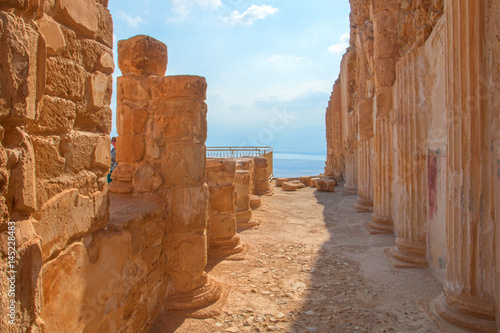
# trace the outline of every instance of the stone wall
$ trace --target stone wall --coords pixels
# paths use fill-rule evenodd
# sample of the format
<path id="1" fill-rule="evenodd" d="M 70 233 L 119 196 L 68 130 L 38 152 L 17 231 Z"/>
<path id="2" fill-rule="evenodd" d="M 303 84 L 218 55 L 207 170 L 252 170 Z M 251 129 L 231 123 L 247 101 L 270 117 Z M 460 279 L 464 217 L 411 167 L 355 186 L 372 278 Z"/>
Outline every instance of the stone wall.
<path id="1" fill-rule="evenodd" d="M 113 65 L 112 46 L 112 20 L 105 1 L 86 0 L 78 1 L 61 0 L 43 1 L 3 1 L 0 5 L 0 152 L 0 224 L 2 255 L 0 262 L 0 288 L 5 291 L 11 274 L 7 270 L 8 250 L 7 246 L 9 221 L 15 222 L 17 254 L 15 260 L 16 280 L 15 325 L 10 325 L 3 314 L 0 323 L 2 332 L 37 331 L 63 332 L 74 331 L 70 328 L 54 329 L 53 316 L 76 318 L 81 315 L 82 299 L 86 293 L 81 290 L 94 279 L 81 274 L 82 282 L 69 299 L 52 289 L 57 285 L 76 284 L 72 280 L 75 269 L 71 260 L 87 265 L 90 261 L 99 266 L 99 260 L 90 254 L 100 242 L 101 234 L 109 219 L 107 190 L 105 178 L 110 164 L 110 146 L 111 112 L 110 106 Z M 0 299 L 2 309 L 6 309 L 11 299 L 2 291 Z M 79 304 L 76 308 L 62 303 L 63 297 L 66 304 Z"/>
<path id="2" fill-rule="evenodd" d="M 334 86 L 334 92 L 339 88 L 340 96 L 333 93 L 327 111 L 327 170 L 332 172 L 335 159 L 344 159 L 345 193 L 358 192 L 358 208 L 366 208 L 373 198 L 373 213 L 369 228 L 371 233 L 394 233 L 396 237 L 395 247 L 391 250 L 391 261 L 397 267 L 429 267 L 444 285 L 443 294 L 434 307 L 441 317 L 461 326 L 487 332 L 500 330 L 500 283 L 499 220 L 500 180 L 498 159 L 499 112 L 499 67 L 500 5 L 494 1 L 460 0 L 430 1 L 369 1 L 351 0 L 351 44 L 342 62 L 339 79 Z M 337 148 L 333 139 L 336 135 L 341 137 L 341 149 Z M 337 109 L 341 113 L 337 124 L 331 123 Z M 368 192 L 372 185 L 373 196 Z"/>

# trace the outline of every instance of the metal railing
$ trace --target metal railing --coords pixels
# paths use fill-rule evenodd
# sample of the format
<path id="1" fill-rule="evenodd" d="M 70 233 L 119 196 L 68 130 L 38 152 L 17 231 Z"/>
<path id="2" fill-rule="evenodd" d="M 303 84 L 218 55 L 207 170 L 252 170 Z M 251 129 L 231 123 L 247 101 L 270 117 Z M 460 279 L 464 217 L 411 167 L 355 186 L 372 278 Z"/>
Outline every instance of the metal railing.
<path id="1" fill-rule="evenodd" d="M 207 158 L 232 158 L 255 157 L 262 157 L 267 159 L 268 163 L 268 177 L 273 177 L 273 148 L 268 146 L 263 147 L 206 147 L 206 154 Z"/>

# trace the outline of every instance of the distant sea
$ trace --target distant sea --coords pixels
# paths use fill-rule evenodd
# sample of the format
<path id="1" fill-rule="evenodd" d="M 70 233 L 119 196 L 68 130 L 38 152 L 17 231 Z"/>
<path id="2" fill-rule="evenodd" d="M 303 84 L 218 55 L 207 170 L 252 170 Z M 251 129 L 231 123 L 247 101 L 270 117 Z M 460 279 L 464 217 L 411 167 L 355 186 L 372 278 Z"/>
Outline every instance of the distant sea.
<path id="1" fill-rule="evenodd" d="M 274 152 L 273 155 L 273 161 L 274 177 L 288 177 L 309 176 L 318 175 L 325 172 L 324 171 L 326 156 L 322 155 L 312 155 L 300 154 L 286 153 L 288 154 Z"/>

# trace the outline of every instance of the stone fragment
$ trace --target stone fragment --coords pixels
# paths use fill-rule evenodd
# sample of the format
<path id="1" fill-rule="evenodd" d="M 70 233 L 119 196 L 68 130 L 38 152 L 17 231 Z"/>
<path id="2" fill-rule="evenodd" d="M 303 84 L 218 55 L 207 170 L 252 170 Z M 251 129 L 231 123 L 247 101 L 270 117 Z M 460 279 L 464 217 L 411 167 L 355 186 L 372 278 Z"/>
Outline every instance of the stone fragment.
<path id="1" fill-rule="evenodd" d="M 92 168 L 97 157 L 102 163 L 103 153 L 105 159 L 105 152 L 103 151 L 104 147 L 102 145 L 99 151 L 100 156 L 95 155 L 97 147 L 102 144 L 102 141 L 109 142 L 109 137 L 106 135 L 77 131 L 73 131 L 72 133 L 64 136 L 61 142 L 61 147 L 60 149 L 66 161 L 66 167 L 76 172 L 85 169 L 87 170 Z"/>
<path id="2" fill-rule="evenodd" d="M 71 27 L 83 35 L 89 37 L 94 37 L 98 29 L 98 15 L 96 15 L 98 8 L 95 0 L 81 0 L 77 1 L 69 0 L 56 0 L 55 4 L 56 12 L 55 18 L 61 22 Z"/>
<path id="3" fill-rule="evenodd" d="M 316 187 L 316 181 L 321 179 L 323 178 L 318 177 L 315 177 L 311 178 L 311 185 L 309 186 L 313 187 Z"/>
<path id="4" fill-rule="evenodd" d="M 288 181 L 288 178 L 277 178 L 276 181 L 276 187 L 281 187 L 283 183 Z"/>
<path id="5" fill-rule="evenodd" d="M 37 234 L 42 238 L 43 248 L 42 254 L 45 262 L 54 252 L 64 248 L 69 239 L 77 235 L 81 235 L 88 231 L 91 227 L 94 214 L 94 204 L 90 197 L 80 195 L 78 189 L 69 189 L 60 193 L 45 203 L 39 211 L 35 215 L 37 222 L 33 224 Z"/>
<path id="6" fill-rule="evenodd" d="M 44 40 L 36 30 L 30 25 L 25 23 L 23 19 L 11 13 L 0 11 L 0 18 L 0 59 L 0 100 L 0 117 L 4 117 L 34 119 L 36 114 L 36 104 L 43 94 L 45 82 L 46 52 Z"/>
<path id="7" fill-rule="evenodd" d="M 46 137 L 38 136 L 31 136 L 34 150 L 36 167 L 35 171 L 37 178 L 45 178 L 58 177 L 63 173 L 66 162 L 64 158 L 61 155 L 59 150 L 60 142 L 60 138 L 57 136 Z"/>
<path id="8" fill-rule="evenodd" d="M 164 76 L 166 71 L 168 59 L 167 52 L 167 46 L 163 43 L 149 36 L 139 35 L 129 39 L 118 41 L 118 65 L 121 71 L 124 76 L 132 75 L 139 76 L 151 75 Z"/>
<path id="9" fill-rule="evenodd" d="M 137 277 L 130 276 L 126 269 L 132 254 L 130 233 L 126 231 L 107 236 L 97 236 L 88 250 L 86 246 L 79 242 L 72 244 L 49 264 L 44 265 L 42 271 L 43 278 L 42 285 L 42 304 L 40 316 L 45 322 L 45 329 L 53 333 L 74 332 L 82 332 L 87 329 L 98 332 L 103 315 L 110 319 L 108 324 L 116 327 L 116 322 L 110 318 L 121 317 L 122 312 L 129 311 L 130 307 L 137 307 L 140 303 L 137 297 L 141 295 L 132 286 L 137 285 Z M 96 252 L 95 259 L 91 261 L 92 250 Z M 124 325 L 123 318 L 118 325 Z M 116 306 L 120 302 L 120 312 Z M 117 290 L 121 291 L 117 295 Z"/>
<path id="10" fill-rule="evenodd" d="M 110 133 L 112 124 L 111 126 L 112 111 L 110 107 L 96 108 L 92 108 L 87 105 L 80 102 L 76 104 L 76 117 L 74 125 L 74 129 L 81 130 L 91 132 Z"/>
<path id="11" fill-rule="evenodd" d="M 97 63 L 98 67 L 96 69 L 104 73 L 109 75 L 113 73 L 115 69 L 115 66 L 112 54 L 109 52 L 103 52 L 99 58 Z"/>
<path id="12" fill-rule="evenodd" d="M 87 80 L 87 73 L 84 68 L 66 59 L 59 57 L 51 57 L 47 59 L 46 85 L 46 89 L 45 93 L 49 95 L 67 99 L 74 101 L 79 101 L 83 99 L 85 83 Z"/>
<path id="13" fill-rule="evenodd" d="M 335 180 L 331 179 L 319 179 L 315 181 L 315 184 L 316 188 L 318 191 L 333 192 L 335 191 L 335 187 L 336 183 Z"/>
<path id="14" fill-rule="evenodd" d="M 111 141 L 109 137 L 105 137 L 97 146 L 95 149 L 94 154 L 93 153 L 94 158 L 93 162 L 96 166 L 104 168 L 109 168 L 111 164 L 111 157 L 110 153 Z"/>
<path id="15" fill-rule="evenodd" d="M 113 48 L 113 23 L 111 14 L 109 10 L 104 6 L 97 6 L 98 24 L 98 29 L 95 37 L 97 41 L 98 41 L 110 48 Z"/>
<path id="16" fill-rule="evenodd" d="M 37 21 L 39 29 L 45 40 L 48 55 L 56 55 L 66 46 L 66 42 L 63 34 L 59 25 L 48 15 L 44 15 L 41 19 Z"/>
<path id="17" fill-rule="evenodd" d="M 295 183 L 291 182 L 284 182 L 281 187 L 283 191 L 295 191 L 299 189 L 300 188 L 300 184 Z"/>
<path id="18" fill-rule="evenodd" d="M 300 176 L 300 181 L 306 186 L 312 186 L 311 181 L 313 177 L 311 176 L 302 176 L 301 178 Z"/>
<path id="19" fill-rule="evenodd" d="M 60 98 L 44 95 L 39 105 L 39 110 L 37 118 L 37 122 L 33 125 L 33 130 L 39 132 L 66 133 L 72 130 L 76 117 L 76 106 L 73 102 Z"/>
<path id="20" fill-rule="evenodd" d="M 104 108 L 109 106 L 111 102 L 112 90 L 112 77 L 100 72 L 98 72 L 89 76 L 89 87 L 90 105 L 99 108 Z"/>

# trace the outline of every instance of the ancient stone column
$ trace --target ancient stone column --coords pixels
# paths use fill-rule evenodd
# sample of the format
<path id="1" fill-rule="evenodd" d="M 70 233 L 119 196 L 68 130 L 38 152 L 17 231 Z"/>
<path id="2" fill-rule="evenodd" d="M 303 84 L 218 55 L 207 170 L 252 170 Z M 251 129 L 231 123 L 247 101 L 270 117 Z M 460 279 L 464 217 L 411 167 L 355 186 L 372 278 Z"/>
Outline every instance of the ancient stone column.
<path id="1" fill-rule="evenodd" d="M 331 97 L 326 110 L 325 117 L 326 131 L 327 153 L 327 158 L 325 164 L 325 169 L 324 176 L 333 176 L 333 162 L 334 158 L 333 143 L 332 136 L 333 138 L 333 119 L 332 121 L 333 115 L 332 104 Z"/>
<path id="2" fill-rule="evenodd" d="M 209 257 L 225 257 L 242 252 L 245 248 L 241 242 L 237 231 L 237 227 L 235 215 L 235 173 L 236 161 L 229 159 L 208 159 L 206 166 L 206 180 L 209 187 L 209 214 L 208 225 Z"/>
<path id="3" fill-rule="evenodd" d="M 354 150 L 347 150 L 346 154 L 345 163 L 345 181 L 344 188 L 342 191 L 343 194 L 349 195 L 353 195 L 357 193 L 357 163 L 358 165 L 357 152 Z"/>
<path id="4" fill-rule="evenodd" d="M 495 289 L 499 287 L 495 282 L 495 245 L 499 240 L 495 238 L 494 231 L 499 221 L 494 218 L 496 209 L 492 178 L 498 177 L 498 161 L 494 161 L 495 153 L 492 149 L 493 143 L 498 137 L 498 90 L 500 79 L 498 72 L 498 42 L 495 37 L 486 39 L 486 43 L 493 42 L 497 46 L 486 49 L 485 38 L 498 24 L 498 3 L 486 1 L 460 0 L 450 0 L 446 2 L 447 27 L 448 35 L 446 55 L 447 59 L 447 125 L 448 129 L 447 160 L 447 278 L 437 310 L 442 317 L 456 324 L 482 332 L 498 332 L 499 325 L 495 323 Z M 496 58 L 489 58 L 496 50 Z M 500 305 L 498 298 L 496 304 Z"/>
<path id="5" fill-rule="evenodd" d="M 248 169 L 251 167 L 252 159 L 241 159 L 237 161 L 236 166 L 235 180 L 234 180 L 236 196 L 235 212 L 238 229 L 248 229 L 260 225 L 257 221 L 252 219 L 252 211 L 250 206 L 251 194 L 251 173 Z"/>
<path id="6" fill-rule="evenodd" d="M 427 174 L 426 169 L 427 143 L 427 116 L 423 96 L 418 93 L 424 91 L 425 59 L 423 45 L 419 46 L 400 59 L 397 64 L 396 101 L 397 145 L 397 183 L 399 200 L 396 215 L 396 247 L 391 250 L 391 255 L 398 260 L 404 262 L 403 266 L 418 267 L 427 267 Z M 400 264 L 395 262 L 396 267 Z"/>
<path id="7" fill-rule="evenodd" d="M 359 211 L 373 211 L 373 195 L 372 172 L 373 131 L 372 117 L 373 109 L 373 98 L 366 98 L 359 101 L 359 111 L 358 129 L 359 133 L 358 150 L 358 194 L 357 203 L 354 207 Z"/>
<path id="8" fill-rule="evenodd" d="M 270 186 L 269 177 L 267 169 L 268 165 L 267 159 L 259 157 L 254 159 L 254 168 L 255 194 L 259 195 L 263 195 L 268 194 L 272 192 Z"/>
<path id="9" fill-rule="evenodd" d="M 207 221 L 208 187 L 205 183 L 205 145 L 207 126 L 207 107 L 205 103 L 207 84 L 202 76 L 164 76 L 167 63 L 167 49 L 164 44 L 148 36 L 137 36 L 118 42 L 119 66 L 124 76 L 118 78 L 117 110 L 118 116 L 117 173 L 110 184 L 121 191 L 155 195 L 165 199 L 165 214 L 166 232 L 164 249 L 167 253 L 166 272 L 169 278 L 169 292 L 166 305 L 167 309 L 189 310 L 206 306 L 218 300 L 221 294 L 221 286 L 210 279 L 204 271 L 207 260 Z"/>
<path id="10" fill-rule="evenodd" d="M 373 212 L 369 227 L 374 233 L 393 233 L 392 188 L 392 128 L 390 124 L 390 113 L 393 108 L 392 97 L 392 88 L 395 79 L 396 59 L 396 42 L 397 32 L 398 2 L 392 1 L 376 1 L 372 2 L 374 36 L 374 60 L 375 66 L 374 70 L 375 82 L 374 137 L 373 176 Z"/>
<path id="11" fill-rule="evenodd" d="M 357 162 L 357 117 L 354 111 L 353 104 L 353 97 L 355 86 L 356 53 L 350 48 L 344 56 L 341 63 L 340 78 L 341 86 L 340 92 L 341 104 L 340 121 L 343 129 L 341 138 L 344 157 L 344 177 L 345 181 L 344 185 L 343 194 L 350 195 L 357 193 Z"/>

